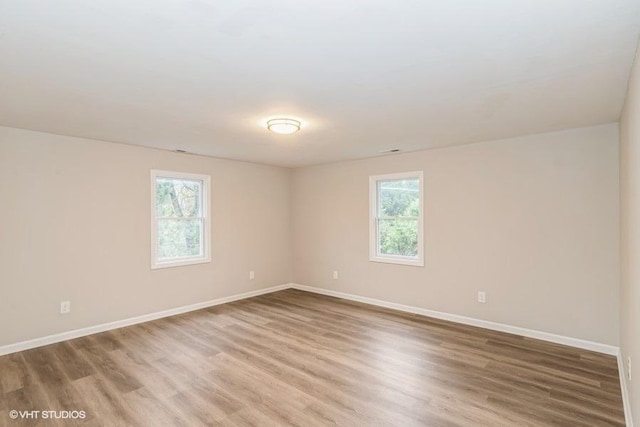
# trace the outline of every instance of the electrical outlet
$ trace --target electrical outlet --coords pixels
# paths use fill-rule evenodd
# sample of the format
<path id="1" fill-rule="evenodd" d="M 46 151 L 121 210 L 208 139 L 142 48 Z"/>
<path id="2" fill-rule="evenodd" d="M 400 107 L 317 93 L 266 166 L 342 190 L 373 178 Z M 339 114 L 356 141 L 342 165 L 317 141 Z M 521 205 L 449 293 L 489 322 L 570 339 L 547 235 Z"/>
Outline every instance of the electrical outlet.
<path id="1" fill-rule="evenodd" d="M 250 280 L 254 280 L 255 278 L 255 273 L 254 271 L 250 271 L 249 274 L 249 278 Z"/>
<path id="2" fill-rule="evenodd" d="M 69 314 L 70 312 L 71 307 L 70 305 L 70 301 L 61 301 L 60 304 L 60 314 Z"/>
<path id="3" fill-rule="evenodd" d="M 333 271 L 333 279 L 336 280 L 338 279 L 339 275 L 338 276 L 338 271 Z"/>
<path id="4" fill-rule="evenodd" d="M 478 303 L 486 303 L 486 292 L 484 291 L 478 291 L 477 298 Z"/>
<path id="5" fill-rule="evenodd" d="M 631 381 L 632 377 L 632 369 L 631 360 L 631 356 L 628 356 L 627 361 L 627 372 L 628 380 Z"/>

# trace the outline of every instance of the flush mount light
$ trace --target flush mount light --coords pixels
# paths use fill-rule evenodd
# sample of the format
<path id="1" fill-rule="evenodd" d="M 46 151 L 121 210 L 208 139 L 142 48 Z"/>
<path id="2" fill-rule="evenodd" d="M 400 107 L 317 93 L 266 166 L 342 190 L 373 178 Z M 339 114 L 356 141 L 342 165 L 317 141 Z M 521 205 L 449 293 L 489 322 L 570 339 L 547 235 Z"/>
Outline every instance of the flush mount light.
<path id="1" fill-rule="evenodd" d="M 275 119 L 268 120 L 267 124 L 267 128 L 271 131 L 275 133 L 282 134 L 291 134 L 295 133 L 300 130 L 301 122 L 297 120 L 288 118 L 277 118 Z"/>

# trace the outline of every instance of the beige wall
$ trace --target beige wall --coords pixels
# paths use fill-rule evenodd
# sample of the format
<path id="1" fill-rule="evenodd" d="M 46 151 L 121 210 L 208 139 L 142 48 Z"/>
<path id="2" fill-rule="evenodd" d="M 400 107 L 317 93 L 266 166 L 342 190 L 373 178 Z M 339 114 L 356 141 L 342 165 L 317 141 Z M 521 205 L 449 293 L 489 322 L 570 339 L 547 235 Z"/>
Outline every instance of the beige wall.
<path id="1" fill-rule="evenodd" d="M 290 222 L 290 170 L 286 169 L 168 152 L 124 145 L 0 127 L 0 345 L 11 343 L 240 293 L 291 281 Z M 152 168 L 208 174 L 212 177 L 212 263 L 156 270 L 150 270 L 150 172 Z M 71 300 L 72 312 L 68 315 L 58 315 L 60 300 Z M 256 280 L 248 281 L 248 270 L 256 270 Z"/>
<path id="2" fill-rule="evenodd" d="M 632 357 L 635 375 L 632 382 L 626 380 L 633 412 L 633 418 L 638 424 L 640 420 L 640 58 L 640 48 L 639 48 L 631 78 L 625 106 L 620 123 L 620 183 L 621 205 L 621 284 L 621 350 L 624 364 L 627 369 L 627 357 Z"/>
<path id="3" fill-rule="evenodd" d="M 294 265 L 294 282 L 368 297 L 614 345 L 619 343 L 619 221 L 617 124 L 491 142 L 298 169 L 293 173 Z M 425 218 L 425 268 L 369 262 L 368 257 L 368 177 L 373 174 L 424 170 Z M 487 291 L 487 304 L 476 303 L 477 290 Z M 339 280 L 332 280 L 332 270 L 339 270 Z"/>
<path id="4" fill-rule="evenodd" d="M 299 169 L 294 171 L 278 168 L 0 127 L 0 219 L 0 345 L 122 319 L 292 281 L 390 301 L 609 344 L 618 345 L 619 265 L 617 125 L 605 126 Z M 150 270 L 149 170 L 153 168 L 201 173 L 212 175 L 212 264 Z M 368 262 L 368 175 L 423 169 L 425 176 L 425 268 Z M 64 316 L 57 314 L 60 300 L 72 301 L 72 314 Z M 489 303 L 482 305 L 475 302 L 477 290 L 486 290 Z M 256 281 L 247 280 L 250 269 L 256 270 Z M 340 280 L 331 279 L 333 269 L 340 272 Z"/>

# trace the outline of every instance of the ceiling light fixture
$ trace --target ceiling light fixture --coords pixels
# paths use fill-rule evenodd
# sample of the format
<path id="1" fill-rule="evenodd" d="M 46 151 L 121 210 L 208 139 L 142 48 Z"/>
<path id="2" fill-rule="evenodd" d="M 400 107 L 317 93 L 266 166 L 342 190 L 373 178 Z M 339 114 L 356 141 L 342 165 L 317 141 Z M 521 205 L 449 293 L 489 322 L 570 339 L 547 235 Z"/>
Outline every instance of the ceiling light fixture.
<path id="1" fill-rule="evenodd" d="M 301 126 L 301 122 L 297 120 L 288 118 L 278 118 L 274 119 L 268 120 L 267 125 L 268 130 L 280 134 L 291 134 L 295 133 L 299 131 Z"/>

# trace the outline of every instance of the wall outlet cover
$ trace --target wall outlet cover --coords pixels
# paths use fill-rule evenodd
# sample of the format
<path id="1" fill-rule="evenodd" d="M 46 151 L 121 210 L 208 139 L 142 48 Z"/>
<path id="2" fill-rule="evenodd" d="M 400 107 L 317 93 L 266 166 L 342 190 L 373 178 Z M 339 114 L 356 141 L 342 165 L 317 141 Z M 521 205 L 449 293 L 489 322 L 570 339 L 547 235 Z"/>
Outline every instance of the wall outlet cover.
<path id="1" fill-rule="evenodd" d="M 60 304 L 60 314 L 66 314 L 70 313 L 70 301 L 61 301 Z"/>
<path id="2" fill-rule="evenodd" d="M 484 291 L 478 291 L 477 299 L 479 303 L 486 303 L 486 292 Z"/>

